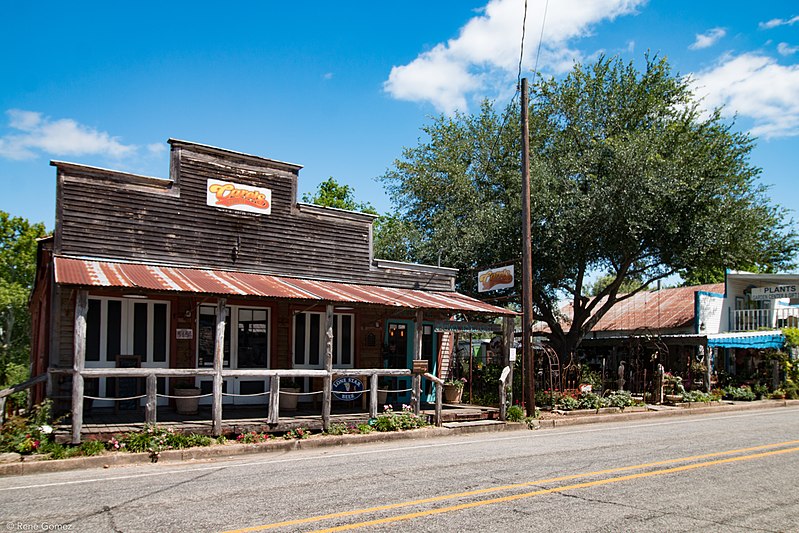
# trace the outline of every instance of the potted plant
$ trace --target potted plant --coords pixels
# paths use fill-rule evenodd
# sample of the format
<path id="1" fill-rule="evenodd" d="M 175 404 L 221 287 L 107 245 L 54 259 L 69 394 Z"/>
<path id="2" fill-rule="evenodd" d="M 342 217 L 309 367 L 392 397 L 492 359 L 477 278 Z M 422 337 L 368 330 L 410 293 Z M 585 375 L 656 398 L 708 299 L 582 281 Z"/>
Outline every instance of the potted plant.
<path id="1" fill-rule="evenodd" d="M 443 385 L 444 401 L 453 404 L 460 403 L 464 386 L 466 380 L 464 377 L 459 379 L 450 379 L 445 381 Z"/>
<path id="2" fill-rule="evenodd" d="M 298 396 L 297 395 L 301 390 L 300 384 L 291 378 L 280 381 L 279 408 L 282 411 L 293 411 L 297 409 Z"/>
<path id="3" fill-rule="evenodd" d="M 384 377 L 380 377 L 378 381 L 378 405 L 385 405 L 387 401 L 388 390 L 391 388 L 391 384 L 390 380 Z"/>
<path id="4" fill-rule="evenodd" d="M 199 409 L 199 396 L 202 390 L 192 382 L 177 382 L 174 387 L 176 413 L 181 414 L 197 414 Z"/>

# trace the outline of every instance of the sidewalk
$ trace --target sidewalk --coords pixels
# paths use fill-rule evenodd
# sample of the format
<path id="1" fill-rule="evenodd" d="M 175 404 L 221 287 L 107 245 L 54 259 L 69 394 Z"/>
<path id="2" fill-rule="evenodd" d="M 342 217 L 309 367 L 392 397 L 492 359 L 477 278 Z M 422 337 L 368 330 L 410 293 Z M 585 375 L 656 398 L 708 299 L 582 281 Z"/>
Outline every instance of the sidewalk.
<path id="1" fill-rule="evenodd" d="M 528 430 L 528 425 L 520 423 L 502 423 L 488 420 L 486 424 L 472 423 L 449 424 L 445 427 L 432 427 L 409 431 L 332 436 L 316 435 L 304 440 L 276 440 L 259 444 L 241 444 L 219 445 L 178 450 L 168 450 L 161 452 L 158 462 L 205 461 L 254 454 L 350 445 L 361 443 L 433 438 L 471 433 Z M 649 406 L 653 410 L 628 412 L 592 414 L 570 414 L 548 419 L 536 420 L 534 429 L 547 429 L 586 424 L 635 421 L 664 417 L 686 416 L 757 410 L 799 406 L 799 400 L 762 400 L 751 402 L 741 402 L 710 406 L 698 404 L 682 407 Z M 151 463 L 150 453 L 135 453 L 117 452 L 98 456 L 53 460 L 29 460 L 0 464 L 0 476 L 26 475 L 82 469 L 99 468 Z"/>

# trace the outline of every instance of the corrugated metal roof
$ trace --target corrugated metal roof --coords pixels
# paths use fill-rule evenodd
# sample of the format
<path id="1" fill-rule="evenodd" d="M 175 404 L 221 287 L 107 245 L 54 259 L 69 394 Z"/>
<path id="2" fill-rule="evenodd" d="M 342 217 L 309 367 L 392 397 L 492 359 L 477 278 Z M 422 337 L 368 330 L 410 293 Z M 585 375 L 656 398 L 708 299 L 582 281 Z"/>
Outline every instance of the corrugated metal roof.
<path id="1" fill-rule="evenodd" d="M 724 283 L 663 289 L 658 291 L 642 291 L 627 299 L 617 303 L 608 311 L 592 329 L 594 331 L 633 331 L 639 329 L 675 329 L 693 325 L 695 317 L 695 293 L 699 291 L 724 294 Z M 563 309 L 570 317 L 572 310 L 570 305 Z"/>
<path id="2" fill-rule="evenodd" d="M 91 287 L 124 288 L 146 290 L 309 300 L 342 303 L 363 303 L 417 309 L 435 309 L 513 316 L 514 312 L 494 306 L 455 292 L 428 291 L 293 278 L 243 272 L 164 266 L 139 263 L 123 263 L 86 259 L 55 257 L 55 275 L 57 284 Z"/>

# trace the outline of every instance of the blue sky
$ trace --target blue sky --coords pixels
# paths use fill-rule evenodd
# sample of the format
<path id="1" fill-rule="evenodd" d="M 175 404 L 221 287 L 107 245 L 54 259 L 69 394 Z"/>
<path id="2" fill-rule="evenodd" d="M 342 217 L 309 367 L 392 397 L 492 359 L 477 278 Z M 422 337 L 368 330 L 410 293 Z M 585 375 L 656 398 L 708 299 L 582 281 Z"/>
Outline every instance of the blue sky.
<path id="1" fill-rule="evenodd" d="M 0 181 L 3 187 L 0 209 L 54 227 L 55 169 L 48 164 L 51 158 L 157 176 L 168 175 L 167 139 L 173 137 L 301 164 L 299 192 L 311 192 L 329 175 L 354 187 L 359 200 L 371 202 L 380 211 L 389 210 L 389 200 L 376 180 L 408 146 L 416 145 L 422 127 L 436 114 L 475 110 L 480 99 L 491 98 L 505 106 L 515 89 L 524 0 L 405 1 L 401 2 L 148 2 L 126 3 L 13 2 L 5 6 L 0 29 Z M 678 73 L 692 76 L 708 107 L 723 105 L 728 116 L 737 116 L 736 127 L 759 137 L 752 157 L 777 204 L 799 211 L 796 170 L 799 166 L 799 4 L 788 0 L 763 2 L 656 0 L 549 0 L 538 70 L 549 75 L 563 75 L 575 61 L 589 62 L 603 53 L 641 62 L 647 49 L 667 58 Z M 541 31 L 545 0 L 529 0 L 523 73 L 531 75 Z"/>

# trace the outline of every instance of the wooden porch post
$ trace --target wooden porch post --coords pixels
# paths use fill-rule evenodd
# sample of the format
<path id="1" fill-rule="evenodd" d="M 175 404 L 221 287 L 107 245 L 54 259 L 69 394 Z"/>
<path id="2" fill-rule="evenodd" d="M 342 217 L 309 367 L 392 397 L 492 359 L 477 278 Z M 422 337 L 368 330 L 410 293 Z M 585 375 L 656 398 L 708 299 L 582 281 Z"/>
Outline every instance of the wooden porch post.
<path id="1" fill-rule="evenodd" d="M 370 418 L 376 418 L 378 410 L 378 395 L 379 379 L 378 374 L 375 373 L 370 376 L 370 409 L 369 407 Z"/>
<path id="2" fill-rule="evenodd" d="M 436 396 L 435 411 L 435 415 L 434 420 L 435 426 L 440 427 L 442 424 L 442 418 L 443 396 L 443 385 L 439 382 L 435 382 Z"/>
<path id="3" fill-rule="evenodd" d="M 147 396 L 146 403 L 146 423 L 153 425 L 157 423 L 157 379 L 156 374 L 152 373 L 147 376 L 146 383 L 146 392 Z"/>
<path id="4" fill-rule="evenodd" d="M 514 343 L 514 325 L 515 321 L 513 316 L 503 318 L 504 351 L 503 356 L 504 365 L 510 367 L 509 383 L 510 383 L 507 401 L 510 405 L 513 405 L 513 378 L 515 361 L 510 361 L 510 352 Z"/>
<path id="5" fill-rule="evenodd" d="M 218 301 L 216 319 L 216 336 L 215 343 L 214 366 L 212 408 L 213 426 L 212 428 L 214 437 L 222 434 L 222 396 L 223 384 L 222 371 L 224 363 L 224 338 L 226 325 L 225 321 L 226 317 L 226 299 L 221 297 Z"/>
<path id="6" fill-rule="evenodd" d="M 279 399 L 280 375 L 276 375 L 271 378 L 270 383 L 269 409 L 268 420 L 268 424 L 277 424 L 279 420 Z"/>
<path id="7" fill-rule="evenodd" d="M 414 329 L 414 342 L 413 361 L 422 360 L 423 327 L 424 311 L 421 309 L 417 309 L 415 318 Z M 414 373 L 412 380 L 412 394 L 411 403 L 413 411 L 417 416 L 420 412 L 421 394 L 421 375 Z"/>
<path id="8" fill-rule="evenodd" d="M 78 290 L 76 297 L 75 316 L 74 323 L 73 364 L 72 403 L 72 444 L 81 444 L 81 431 L 83 422 L 84 380 L 81 373 L 84 369 L 85 365 L 88 304 L 88 292 L 84 290 Z"/>
<path id="9" fill-rule="evenodd" d="M 334 308 L 332 304 L 328 304 L 326 308 L 325 323 L 325 367 L 327 374 L 324 379 L 323 392 L 322 419 L 324 431 L 329 429 L 332 399 L 332 382 L 333 360 L 333 322 Z"/>

